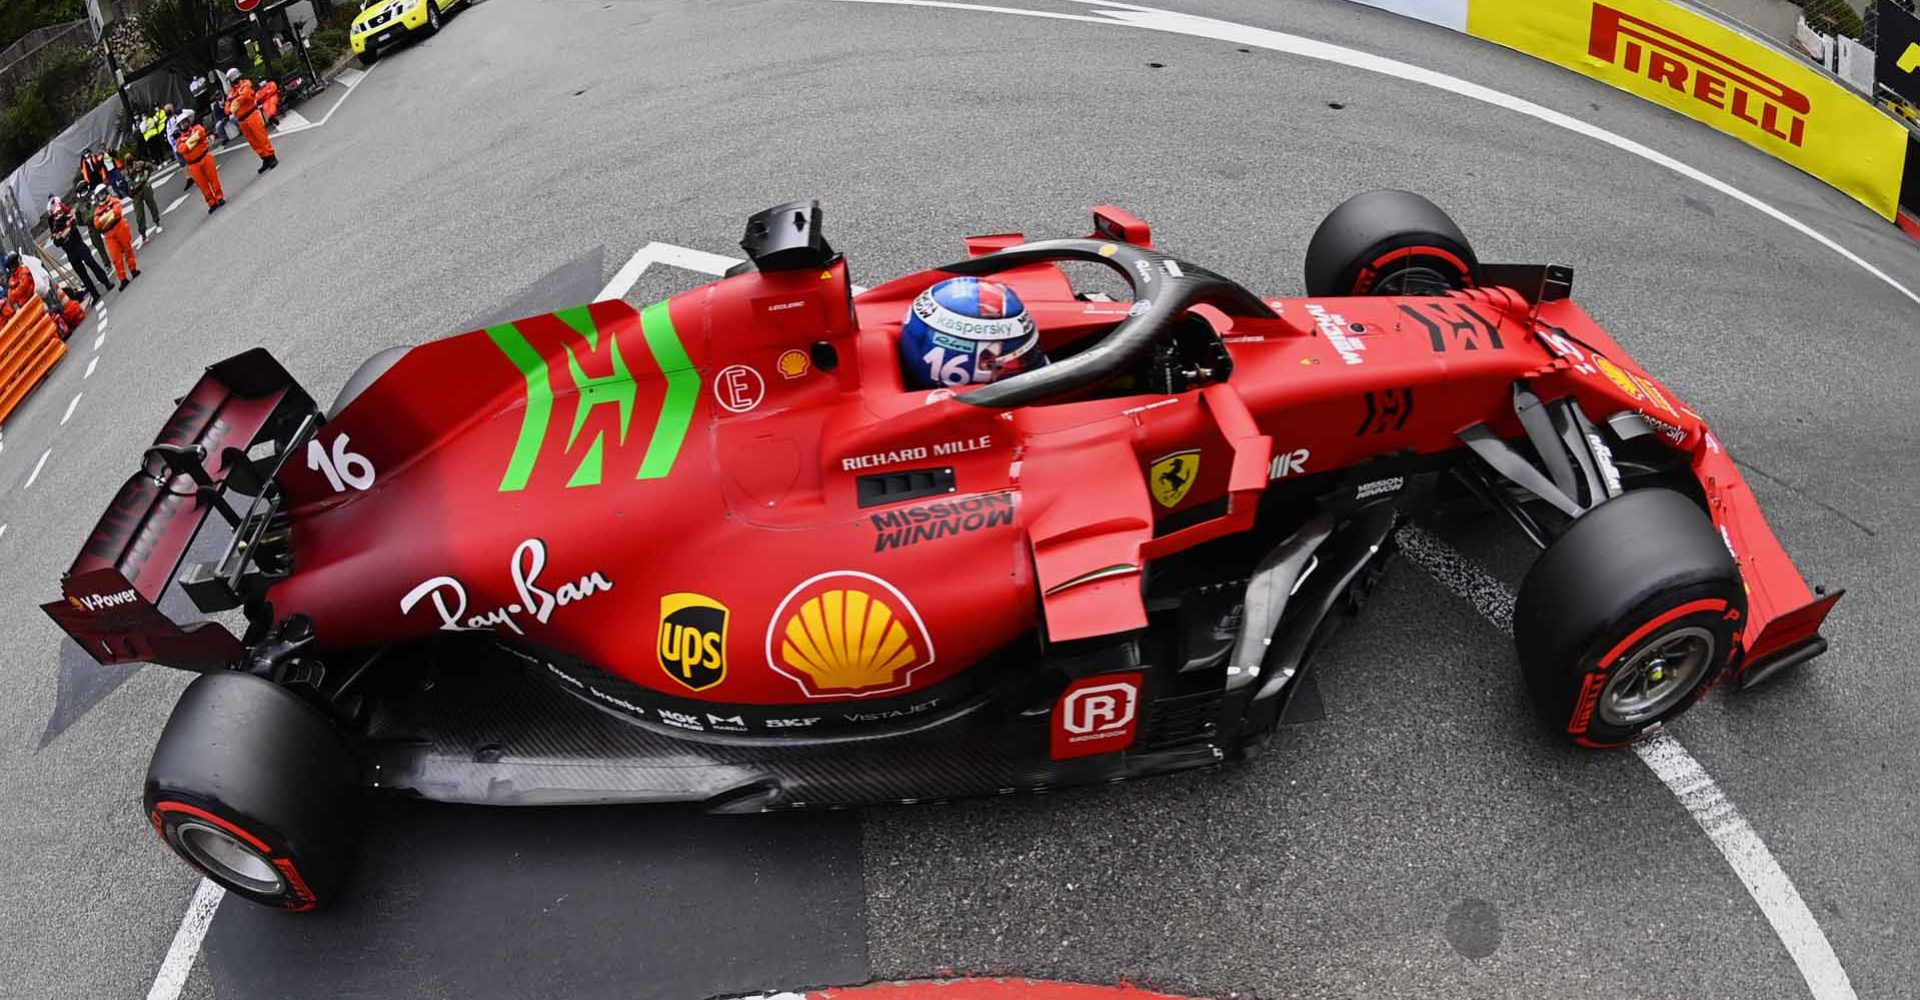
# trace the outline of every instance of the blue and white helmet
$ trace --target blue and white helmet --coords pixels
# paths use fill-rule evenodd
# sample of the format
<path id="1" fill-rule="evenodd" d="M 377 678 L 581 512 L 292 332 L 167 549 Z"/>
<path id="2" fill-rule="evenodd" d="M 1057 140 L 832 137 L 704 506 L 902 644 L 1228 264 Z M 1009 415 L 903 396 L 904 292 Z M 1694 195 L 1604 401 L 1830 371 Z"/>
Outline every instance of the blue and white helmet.
<path id="1" fill-rule="evenodd" d="M 1047 364 L 1036 326 L 1015 291 L 999 283 L 972 277 L 959 277 L 941 281 L 921 293 L 913 302 L 903 326 L 899 346 L 903 374 L 909 389 L 953 388 L 990 382 Z"/>

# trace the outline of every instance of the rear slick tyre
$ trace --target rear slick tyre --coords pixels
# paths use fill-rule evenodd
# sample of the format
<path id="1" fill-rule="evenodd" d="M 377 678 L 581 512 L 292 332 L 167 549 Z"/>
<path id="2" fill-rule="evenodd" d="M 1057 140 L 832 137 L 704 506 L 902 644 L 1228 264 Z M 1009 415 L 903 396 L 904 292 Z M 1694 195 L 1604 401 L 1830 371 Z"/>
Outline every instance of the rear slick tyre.
<path id="1" fill-rule="evenodd" d="M 1438 295 L 1479 285 L 1479 261 L 1457 224 L 1443 211 L 1421 195 L 1395 190 L 1377 190 L 1354 196 L 1330 212 L 1311 237 L 1305 258 L 1305 285 L 1308 296 L 1327 297 L 1369 295 Z"/>
<path id="2" fill-rule="evenodd" d="M 1693 501 L 1674 491 L 1650 488 L 1631 491 L 1587 511 L 1541 555 L 1522 583 L 1514 610 L 1514 640 L 1523 675 L 1547 724 L 1577 744 L 1592 747 L 1619 747 L 1685 711 L 1721 676 L 1737 655 L 1747 604 L 1739 570 L 1714 525 Z"/>
<path id="3" fill-rule="evenodd" d="M 231 892 L 268 907 L 290 911 L 311 910 L 330 901 L 349 866 L 356 827 L 357 762 L 349 746 L 325 714 L 287 690 L 249 673 L 222 672 L 201 676 L 185 689 L 156 747 L 146 781 L 145 808 L 156 831 L 180 857 Z"/>

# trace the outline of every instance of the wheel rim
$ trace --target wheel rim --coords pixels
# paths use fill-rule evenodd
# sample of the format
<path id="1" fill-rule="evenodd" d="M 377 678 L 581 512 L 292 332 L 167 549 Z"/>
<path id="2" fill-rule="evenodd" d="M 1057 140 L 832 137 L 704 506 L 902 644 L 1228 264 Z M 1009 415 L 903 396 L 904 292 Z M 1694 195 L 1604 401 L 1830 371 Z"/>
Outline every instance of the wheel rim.
<path id="1" fill-rule="evenodd" d="M 1611 676 L 1602 692 L 1597 711 L 1603 721 L 1612 726 L 1631 727 L 1653 720 L 1670 709 L 1695 688 L 1712 661 L 1715 644 L 1714 636 L 1704 628 L 1691 626 L 1656 636 L 1637 649 Z"/>
<path id="2" fill-rule="evenodd" d="M 263 855 L 225 830 L 194 820 L 186 820 L 175 827 L 175 842 L 199 866 L 222 879 L 263 895 L 280 895 L 284 890 L 285 884 L 277 870 Z"/>
<path id="3" fill-rule="evenodd" d="M 440 25 L 440 16 L 437 9 L 432 6 L 434 0 L 428 0 L 429 8 L 428 10 L 430 26 L 437 29 Z"/>
<path id="4" fill-rule="evenodd" d="M 1414 265 L 1400 268 L 1382 275 L 1373 288 L 1371 294 L 1387 296 L 1436 296 L 1458 287 L 1458 283 L 1435 269 L 1426 266 Z"/>

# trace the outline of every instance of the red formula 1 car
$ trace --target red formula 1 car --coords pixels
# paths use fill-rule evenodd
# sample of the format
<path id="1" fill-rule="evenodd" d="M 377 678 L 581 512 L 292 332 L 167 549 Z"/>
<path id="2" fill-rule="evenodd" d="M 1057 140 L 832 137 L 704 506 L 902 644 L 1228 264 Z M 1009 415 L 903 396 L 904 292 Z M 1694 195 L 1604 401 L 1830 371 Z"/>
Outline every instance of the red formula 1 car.
<path id="1" fill-rule="evenodd" d="M 1092 237 L 1028 243 L 1016 234 L 968 239 L 969 258 L 852 294 L 845 262 L 822 239 L 818 205 L 797 202 L 753 217 L 735 274 L 641 310 L 610 300 L 375 355 L 324 412 L 263 349 L 216 363 L 186 397 L 88 540 L 47 612 L 102 663 L 149 661 L 203 673 L 182 695 L 150 764 L 145 806 L 167 843 L 233 892 L 288 910 L 323 902 L 346 866 L 361 787 L 441 800 L 505 804 L 694 800 L 720 812 L 936 798 L 1103 781 L 1213 764 L 1257 748 L 1279 719 L 1311 651 L 1370 590 L 1403 519 L 1441 502 L 1474 502 L 1501 513 L 1544 550 L 1520 590 L 1513 628 L 1524 675 L 1552 727 L 1584 745 L 1615 746 L 1682 711 L 1723 676 L 1748 683 L 1825 649 L 1817 629 L 1839 595 L 1814 596 L 1769 530 L 1737 468 L 1701 420 L 1571 302 L 1566 268 L 1481 264 L 1452 221 L 1416 195 L 1375 191 L 1340 206 L 1310 243 L 1306 299 L 1270 299 L 1154 248 L 1144 222 L 1101 207 Z M 1027 302 L 1052 364 L 960 392 L 906 390 L 894 343 L 914 296 L 941 279 L 993 275 Z M 177 625 L 157 605 L 174 580 L 203 612 L 244 611 L 243 638 L 212 622 Z M 1132 286 L 1131 302 L 1075 292 L 1061 263 L 1104 264 Z M 178 571 L 203 522 L 213 520 L 208 557 Z"/>

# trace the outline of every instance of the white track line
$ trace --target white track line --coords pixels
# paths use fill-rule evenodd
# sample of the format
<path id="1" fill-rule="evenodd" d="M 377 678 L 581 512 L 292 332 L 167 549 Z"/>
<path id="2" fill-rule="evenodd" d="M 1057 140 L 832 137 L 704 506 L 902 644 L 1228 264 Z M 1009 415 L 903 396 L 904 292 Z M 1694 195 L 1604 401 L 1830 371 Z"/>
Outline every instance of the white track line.
<path id="1" fill-rule="evenodd" d="M 313 126 L 312 122 L 295 110 L 290 109 L 283 112 L 280 117 L 280 123 L 271 134 L 276 135 L 281 135 L 304 130 Z"/>
<path id="2" fill-rule="evenodd" d="M 199 883 L 175 936 L 147 995 L 147 1000 L 177 1000 L 185 985 L 204 938 L 225 892 L 222 887 L 203 878 Z"/>
<path id="3" fill-rule="evenodd" d="M 1789 953 L 1815 1000 L 1857 1000 L 1850 982 L 1818 923 L 1761 839 L 1694 757 L 1670 734 L 1663 732 L 1634 745 L 1635 752 L 1686 808 L 1747 889 Z M 1515 594 L 1504 584 L 1443 541 L 1419 527 L 1407 527 L 1396 535 L 1405 556 L 1463 599 L 1504 632 L 1510 632 Z"/>
<path id="4" fill-rule="evenodd" d="M 353 71 L 343 71 L 335 80 L 344 87 L 345 91 L 321 118 L 291 127 L 284 127 L 276 134 L 289 135 L 324 126 L 364 80 L 377 66 L 365 70 Z M 349 72 L 358 74 L 349 77 Z"/>
<path id="5" fill-rule="evenodd" d="M 70 402 L 59 424 L 64 426 L 71 418 L 84 393 L 77 393 Z"/>
<path id="6" fill-rule="evenodd" d="M 162 209 L 161 215 L 169 214 L 185 202 L 192 192 L 188 192 L 179 196 Z"/>
<path id="7" fill-rule="evenodd" d="M 728 269 L 743 262 L 743 258 L 737 258 L 686 247 L 651 241 L 628 260 L 596 297 L 595 301 L 605 301 L 622 298 L 628 293 L 641 275 L 654 264 L 662 264 L 716 277 L 724 275 Z M 853 283 L 850 287 L 852 294 L 859 295 L 868 290 L 865 286 Z"/>
<path id="8" fill-rule="evenodd" d="M 97 328 L 103 332 L 110 323 L 110 317 L 103 311 L 97 324 Z"/>
<path id="9" fill-rule="evenodd" d="M 1094 6 L 1095 14 L 1074 14 L 955 2 L 951 0 L 815 0 L 819 2 L 860 3 L 970 11 L 1146 29 L 1267 49 L 1386 75 L 1446 91 L 1510 111 L 1591 138 L 1665 168 L 1742 203 L 1813 240 L 1866 271 L 1918 305 L 1920 294 L 1812 227 L 1748 193 L 1636 141 L 1533 102 L 1459 78 L 1389 58 L 1288 33 L 1194 15 L 1105 0 L 1080 0 Z"/>
<path id="10" fill-rule="evenodd" d="M 100 349 L 106 340 L 106 335 L 103 331 L 97 337 L 94 343 L 93 347 L 96 352 Z"/>
<path id="11" fill-rule="evenodd" d="M 1670 735 L 1664 732 L 1633 746 L 1638 756 L 1680 800 L 1746 886 L 1801 971 L 1813 995 L 1822 1000 L 1851 1000 L 1856 996 L 1848 976 L 1801 896 L 1750 824 L 1692 756 Z"/>
<path id="12" fill-rule="evenodd" d="M 31 487 L 37 480 L 38 475 L 41 473 L 51 454 L 51 450 L 49 447 L 42 455 L 36 463 L 28 479 L 22 487 L 23 490 Z"/>
<path id="13" fill-rule="evenodd" d="M 83 375 L 83 380 L 90 377 L 94 372 L 100 358 L 96 355 L 89 362 Z"/>
<path id="14" fill-rule="evenodd" d="M 595 302 L 622 298 L 651 265 L 658 263 L 718 276 L 737 263 L 738 259 L 704 251 L 657 242 L 650 242 L 639 250 L 620 269 L 596 297 Z"/>

